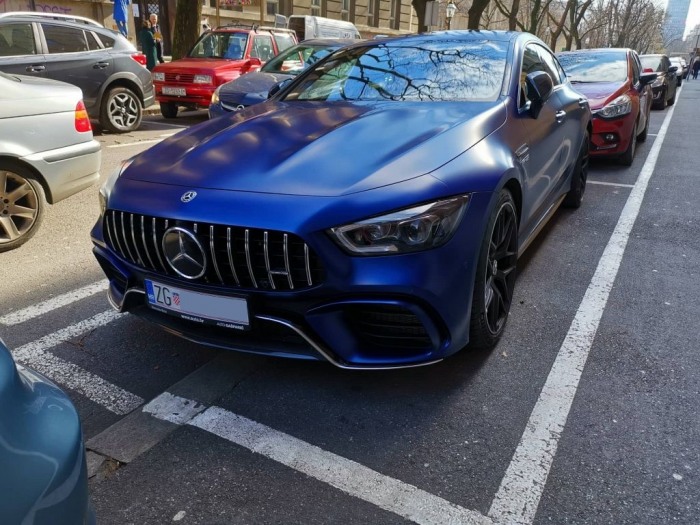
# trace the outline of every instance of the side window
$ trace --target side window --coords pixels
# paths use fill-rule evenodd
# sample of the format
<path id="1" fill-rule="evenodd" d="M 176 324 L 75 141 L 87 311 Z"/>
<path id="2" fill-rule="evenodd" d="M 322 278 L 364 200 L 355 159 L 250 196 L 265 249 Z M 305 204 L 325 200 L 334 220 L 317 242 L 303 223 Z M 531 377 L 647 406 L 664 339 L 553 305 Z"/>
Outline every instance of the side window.
<path id="1" fill-rule="evenodd" d="M 109 49 L 114 47 L 115 43 L 115 39 L 109 36 L 102 34 L 100 34 L 98 38 L 102 43 L 103 47 Z"/>
<path id="2" fill-rule="evenodd" d="M 253 47 L 250 54 L 251 57 L 258 57 L 263 63 L 274 57 L 274 51 L 272 45 L 272 39 L 270 36 L 262 35 L 256 35 L 253 41 Z"/>
<path id="3" fill-rule="evenodd" d="M 273 33 L 273 37 L 277 46 L 278 52 L 279 53 L 288 48 L 292 46 L 296 43 L 294 39 L 290 33 Z"/>
<path id="4" fill-rule="evenodd" d="M 57 26 L 49 24 L 42 24 L 43 29 L 49 53 L 53 54 L 60 53 L 66 53 L 88 51 L 88 46 L 84 31 L 81 29 L 62 26 Z"/>
<path id="5" fill-rule="evenodd" d="M 544 65 L 545 71 L 551 76 L 554 87 L 562 83 L 562 78 L 560 75 L 557 62 L 550 52 L 541 46 L 537 46 L 537 50 L 540 57 Z"/>
<path id="6" fill-rule="evenodd" d="M 15 23 L 4 25 L 0 29 L 0 56 L 9 56 L 32 55 L 37 53 L 37 49 L 31 24 L 29 23 Z"/>
<path id="7" fill-rule="evenodd" d="M 89 50 L 97 50 L 101 49 L 101 46 L 95 34 L 91 32 L 86 32 L 85 34 L 86 36 Z"/>

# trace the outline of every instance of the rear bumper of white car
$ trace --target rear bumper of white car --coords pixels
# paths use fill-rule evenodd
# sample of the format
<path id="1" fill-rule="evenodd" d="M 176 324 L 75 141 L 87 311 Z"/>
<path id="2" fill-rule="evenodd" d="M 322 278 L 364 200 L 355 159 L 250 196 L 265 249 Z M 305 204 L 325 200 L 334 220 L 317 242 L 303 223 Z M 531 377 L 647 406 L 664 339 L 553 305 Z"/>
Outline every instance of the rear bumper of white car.
<path id="1" fill-rule="evenodd" d="M 87 142 L 32 154 L 21 159 L 36 169 L 44 178 L 47 188 L 47 201 L 53 204 L 74 194 L 90 186 L 99 179 L 99 170 L 101 159 L 100 143 L 94 139 Z"/>

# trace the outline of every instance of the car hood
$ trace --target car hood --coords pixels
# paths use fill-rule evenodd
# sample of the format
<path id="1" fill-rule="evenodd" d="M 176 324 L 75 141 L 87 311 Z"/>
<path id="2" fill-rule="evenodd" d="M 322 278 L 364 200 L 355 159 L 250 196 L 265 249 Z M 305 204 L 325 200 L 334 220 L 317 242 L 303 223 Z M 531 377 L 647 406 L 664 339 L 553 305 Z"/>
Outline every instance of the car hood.
<path id="1" fill-rule="evenodd" d="M 137 157 L 121 176 L 133 180 L 180 185 L 186 188 L 201 188 L 295 195 L 336 196 L 363 191 L 404 181 L 433 171 L 462 153 L 499 127 L 505 121 L 505 108 L 502 102 L 397 103 L 266 102 L 202 124 L 166 140 Z"/>
<path id="2" fill-rule="evenodd" d="M 190 58 L 183 58 L 175 61 L 162 63 L 156 66 L 153 72 L 164 72 L 176 74 L 179 73 L 189 74 L 203 72 L 207 72 L 229 70 L 236 70 L 248 62 L 248 59 L 240 59 L 236 60 L 224 59 Z"/>
<path id="3" fill-rule="evenodd" d="M 77 104 L 82 97 L 82 91 L 77 87 L 66 83 L 45 78 L 39 78 L 20 75 L 8 75 L 20 81 L 11 80 L 0 76 L 0 91 L 2 91 L 4 103 L 0 105 L 0 119 L 53 113 L 74 112 Z"/>
<path id="4" fill-rule="evenodd" d="M 219 92 L 219 96 L 222 101 L 229 103 L 240 103 L 246 98 L 252 96 L 258 99 L 266 99 L 269 89 L 275 84 L 283 80 L 294 77 L 294 75 L 279 73 L 253 72 L 244 75 L 235 80 L 229 82 L 222 85 Z"/>
<path id="5" fill-rule="evenodd" d="M 626 91 L 627 82 L 594 82 L 582 83 L 575 83 L 575 89 L 585 96 L 588 99 L 591 110 L 599 109 L 603 107 L 608 103 Z"/>

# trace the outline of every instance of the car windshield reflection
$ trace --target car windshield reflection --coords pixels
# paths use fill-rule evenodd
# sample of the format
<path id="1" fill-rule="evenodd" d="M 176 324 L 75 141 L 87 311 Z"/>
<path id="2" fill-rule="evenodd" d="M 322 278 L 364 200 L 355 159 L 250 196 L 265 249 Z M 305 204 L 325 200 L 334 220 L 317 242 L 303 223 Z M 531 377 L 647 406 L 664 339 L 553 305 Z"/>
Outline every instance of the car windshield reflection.
<path id="1" fill-rule="evenodd" d="M 623 82 L 627 79 L 628 69 L 625 53 L 609 53 L 581 52 L 579 53 L 563 53 L 556 55 L 559 61 L 566 73 L 572 83 L 583 82 Z"/>
<path id="2" fill-rule="evenodd" d="M 285 100 L 350 101 L 492 101 L 498 98 L 506 69 L 507 43 L 477 40 L 466 42 L 462 41 L 456 46 L 454 42 L 444 41 L 427 41 L 420 46 L 401 43 L 392 44 L 388 43 L 342 51 L 320 66 L 312 70 L 300 84 L 286 95 Z"/>

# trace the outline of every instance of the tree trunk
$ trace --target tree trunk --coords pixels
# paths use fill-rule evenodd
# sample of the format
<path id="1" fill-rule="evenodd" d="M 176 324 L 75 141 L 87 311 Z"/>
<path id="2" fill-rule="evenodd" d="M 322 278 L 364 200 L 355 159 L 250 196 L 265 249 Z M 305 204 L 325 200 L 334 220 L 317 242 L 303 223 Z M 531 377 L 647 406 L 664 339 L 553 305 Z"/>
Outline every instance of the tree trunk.
<path id="1" fill-rule="evenodd" d="M 186 55 L 199 37 L 201 28 L 201 2 L 189 0 L 177 0 L 176 7 L 176 14 L 173 34 L 172 59 L 175 60 L 181 58 Z"/>
<path id="2" fill-rule="evenodd" d="M 474 1 L 468 11 L 468 29 L 480 29 L 480 24 L 481 16 L 489 4 L 491 0 L 474 0 Z"/>

